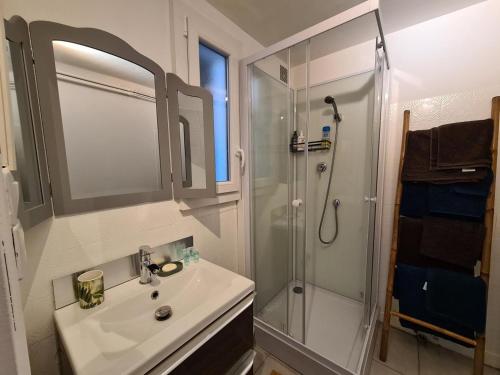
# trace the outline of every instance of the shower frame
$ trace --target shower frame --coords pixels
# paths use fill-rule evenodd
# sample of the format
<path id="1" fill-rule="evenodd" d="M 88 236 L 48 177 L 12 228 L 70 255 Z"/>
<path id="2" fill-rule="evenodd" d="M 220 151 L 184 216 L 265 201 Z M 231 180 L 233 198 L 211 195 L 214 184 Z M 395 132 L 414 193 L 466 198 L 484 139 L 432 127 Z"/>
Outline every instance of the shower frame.
<path id="1" fill-rule="evenodd" d="M 376 41 L 375 54 L 380 47 L 383 51 L 383 60 L 386 69 L 382 68 L 386 73 L 390 68 L 389 60 L 383 31 L 379 5 L 379 0 L 367 0 L 362 3 L 289 37 L 270 46 L 240 61 L 239 73 L 240 83 L 240 128 L 241 146 L 245 154 L 250 156 L 252 148 L 250 130 L 250 112 L 251 104 L 249 68 L 252 64 L 283 50 L 290 48 L 314 37 L 365 15 L 372 14 L 376 19 L 379 36 Z M 273 354 L 306 373 L 313 373 L 318 375 L 343 374 L 347 375 L 364 374 L 370 370 L 367 368 L 369 355 L 373 349 L 372 343 L 378 314 L 378 286 L 371 298 L 375 298 L 375 307 L 371 315 L 366 318 L 364 323 L 367 327 L 367 333 L 357 368 L 354 373 L 315 352 L 302 343 L 255 317 L 254 321 L 256 341 L 261 343 L 264 347 L 273 348 Z M 379 268 L 380 259 L 383 189 L 385 157 L 386 121 L 388 106 L 389 74 L 383 74 L 380 103 L 380 122 L 378 153 L 378 164 L 376 174 L 376 183 L 378 187 L 376 199 L 373 245 L 373 254 L 378 254 L 378 258 L 373 260 L 373 267 Z M 238 206 L 239 230 L 240 245 L 244 250 L 244 267 L 241 271 L 247 276 L 255 280 L 254 257 L 252 250 L 252 239 L 251 196 L 251 168 L 247 167 L 242 173 L 242 200 Z M 307 53 L 307 62 L 309 62 L 309 53 Z"/>

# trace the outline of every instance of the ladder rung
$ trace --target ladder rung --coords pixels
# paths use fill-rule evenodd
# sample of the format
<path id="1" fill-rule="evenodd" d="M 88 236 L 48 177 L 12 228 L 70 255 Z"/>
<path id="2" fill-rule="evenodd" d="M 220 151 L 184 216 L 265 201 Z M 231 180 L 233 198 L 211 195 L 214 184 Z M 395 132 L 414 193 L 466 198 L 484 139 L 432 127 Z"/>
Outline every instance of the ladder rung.
<path id="1" fill-rule="evenodd" d="M 453 332 L 437 326 L 418 319 L 412 317 L 395 311 L 391 311 L 391 315 L 395 316 L 399 318 L 421 326 L 450 337 L 468 344 L 474 346 L 478 345 L 477 344 L 476 340 L 471 339 L 467 337 L 457 334 Z"/>

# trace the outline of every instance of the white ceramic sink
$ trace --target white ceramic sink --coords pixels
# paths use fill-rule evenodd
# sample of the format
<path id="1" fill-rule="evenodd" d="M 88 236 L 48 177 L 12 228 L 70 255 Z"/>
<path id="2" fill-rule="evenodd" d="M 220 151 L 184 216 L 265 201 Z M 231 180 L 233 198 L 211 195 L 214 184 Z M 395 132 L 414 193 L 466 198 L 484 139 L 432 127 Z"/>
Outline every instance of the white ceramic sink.
<path id="1" fill-rule="evenodd" d="M 158 278 L 159 282 L 155 285 L 142 285 L 135 279 L 105 291 L 105 301 L 101 305 L 89 310 L 82 310 L 77 302 L 58 310 L 54 314 L 57 327 L 73 370 L 77 374 L 142 374 L 172 353 L 255 289 L 253 281 L 201 259 L 198 263 L 191 264 L 178 273 L 166 278 Z M 170 305 L 174 314 L 166 321 L 157 321 L 154 317 L 155 310 L 162 305 Z M 159 297 L 153 301 L 151 294 L 155 291 L 159 291 Z"/>

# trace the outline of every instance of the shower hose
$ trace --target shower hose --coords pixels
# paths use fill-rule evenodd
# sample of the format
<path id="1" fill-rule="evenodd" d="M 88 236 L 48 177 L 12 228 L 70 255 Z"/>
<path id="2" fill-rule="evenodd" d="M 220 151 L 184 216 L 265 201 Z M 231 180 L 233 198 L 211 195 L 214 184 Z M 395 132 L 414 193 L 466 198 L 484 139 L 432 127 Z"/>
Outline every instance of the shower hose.
<path id="1" fill-rule="evenodd" d="M 322 230 L 329 196 L 332 185 L 332 181 L 335 159 L 336 152 L 337 148 L 337 143 L 339 132 L 339 122 L 337 118 L 335 118 L 335 131 L 333 148 L 331 165 L 328 184 L 325 198 L 318 232 L 319 236 L 319 240 L 324 244 L 330 244 L 334 243 L 338 235 L 339 226 L 338 221 L 338 209 L 340 205 L 340 201 L 338 199 L 334 199 L 333 202 L 335 222 L 335 231 L 331 239 L 327 239 L 325 240 L 322 236 Z"/>

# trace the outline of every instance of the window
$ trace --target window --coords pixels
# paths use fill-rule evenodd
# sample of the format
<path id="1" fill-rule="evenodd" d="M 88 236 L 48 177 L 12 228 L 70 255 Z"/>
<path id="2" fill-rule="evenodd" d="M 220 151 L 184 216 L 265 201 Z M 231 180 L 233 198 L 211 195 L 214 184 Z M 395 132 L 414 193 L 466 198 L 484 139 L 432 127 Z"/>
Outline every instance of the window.
<path id="1" fill-rule="evenodd" d="M 213 97 L 214 123 L 215 163 L 216 182 L 226 182 L 230 180 L 229 165 L 229 151 L 228 90 L 228 56 L 220 52 L 200 41 L 199 46 L 200 76 L 200 86 L 210 91 Z"/>

